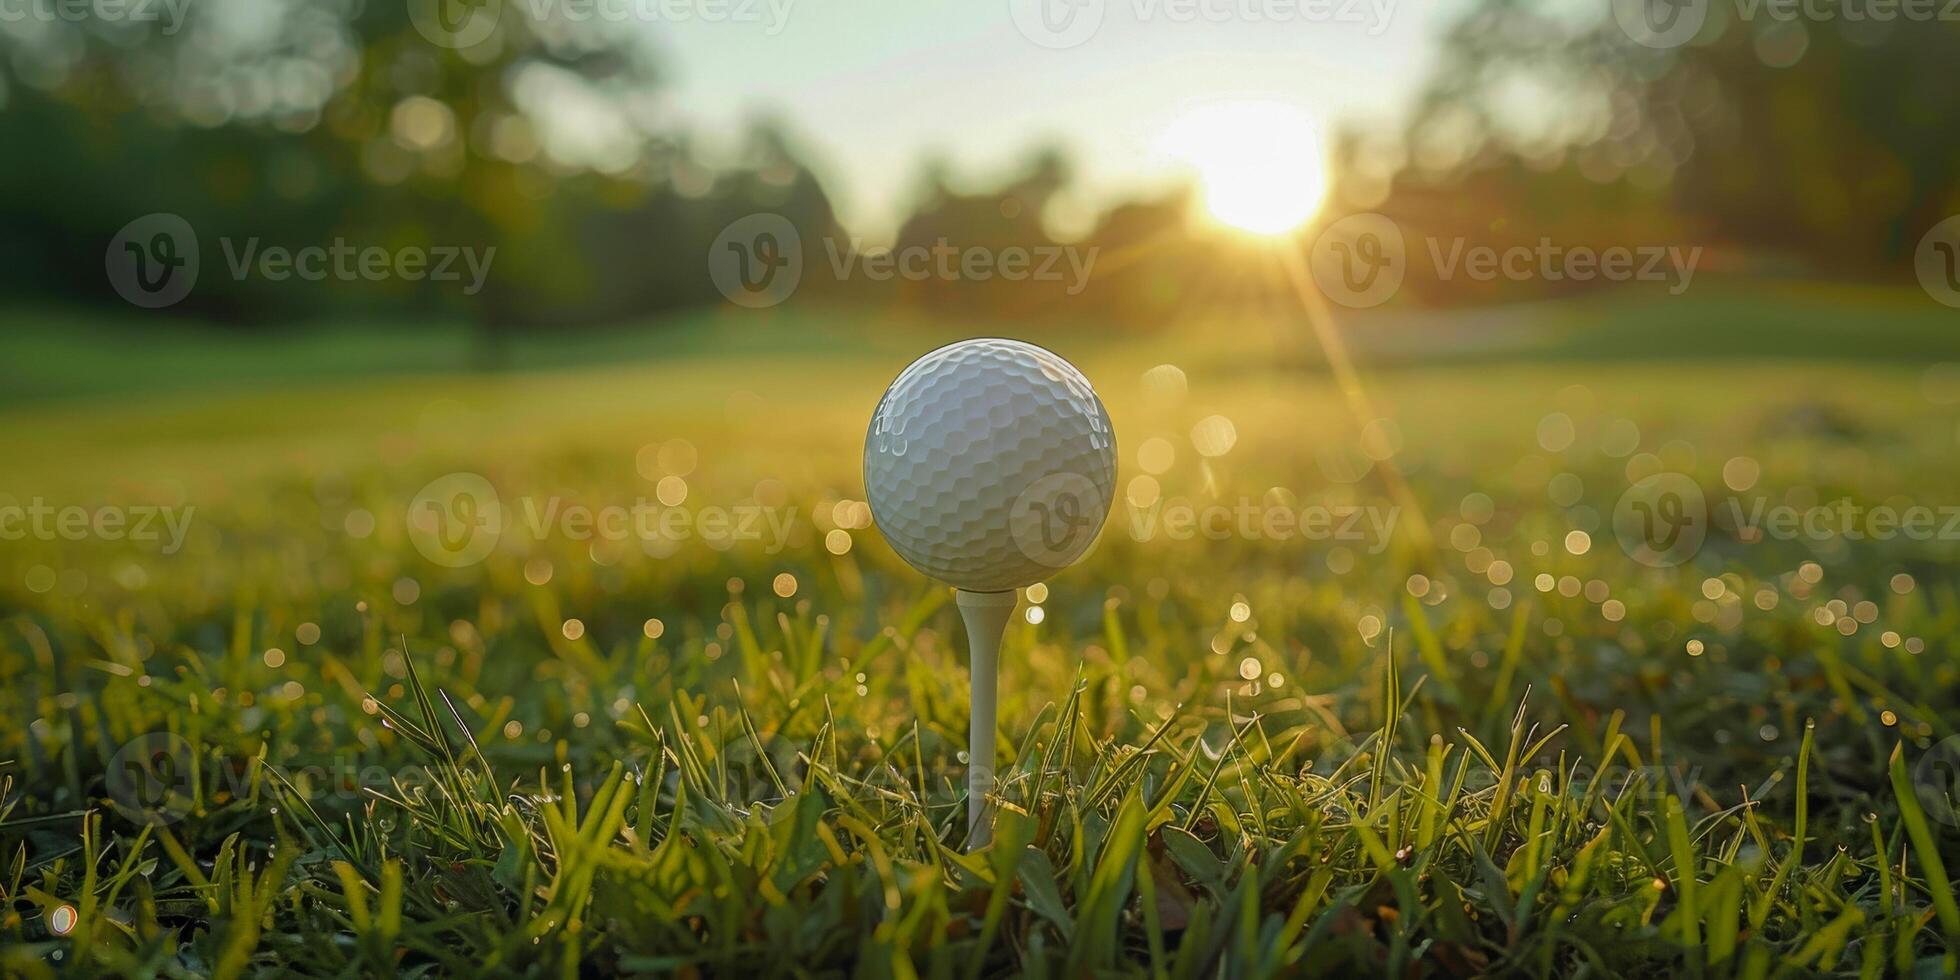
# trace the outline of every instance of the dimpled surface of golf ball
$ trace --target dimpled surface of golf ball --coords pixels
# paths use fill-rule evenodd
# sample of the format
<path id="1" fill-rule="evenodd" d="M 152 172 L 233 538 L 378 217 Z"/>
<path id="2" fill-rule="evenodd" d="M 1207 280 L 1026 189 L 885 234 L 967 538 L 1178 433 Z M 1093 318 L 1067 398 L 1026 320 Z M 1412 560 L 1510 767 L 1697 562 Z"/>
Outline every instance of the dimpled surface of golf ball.
<path id="1" fill-rule="evenodd" d="M 1077 560 L 1093 543 L 1109 511 L 1115 480 L 1115 440 L 1107 411 L 1082 373 L 1058 355 L 1025 342 L 979 338 L 942 347 L 913 362 L 888 388 L 874 413 L 867 434 L 864 475 L 868 501 L 879 529 L 897 553 L 920 572 L 955 587 L 976 592 L 1007 591 L 1042 581 Z"/>

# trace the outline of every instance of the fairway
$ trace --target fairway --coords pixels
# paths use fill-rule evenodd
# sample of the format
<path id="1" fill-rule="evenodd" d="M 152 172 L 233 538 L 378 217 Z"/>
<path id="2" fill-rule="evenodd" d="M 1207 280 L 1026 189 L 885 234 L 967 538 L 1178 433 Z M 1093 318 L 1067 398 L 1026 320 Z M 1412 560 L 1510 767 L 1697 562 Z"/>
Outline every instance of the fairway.
<path id="1" fill-rule="evenodd" d="M 0 972 L 141 973 L 179 962 L 216 973 L 455 971 L 821 976 L 1512 974 L 1942 976 L 1960 951 L 1951 777 L 1960 754 L 1960 599 L 1951 570 L 1960 546 L 1960 375 L 1951 323 L 1882 290 L 1837 294 L 1770 287 L 1711 289 L 1663 311 L 1614 295 L 1462 313 L 1482 329 L 1445 357 L 1421 354 L 1442 313 L 1346 317 L 1362 387 L 1336 385 L 1302 323 L 1283 319 L 1136 338 L 1106 324 L 1028 333 L 1083 368 L 1108 406 L 1117 437 L 1117 506 L 1090 556 L 1025 594 L 1002 651 L 996 845 L 965 855 L 966 656 L 950 592 L 903 566 L 872 526 L 860 469 L 866 419 L 891 376 L 927 348 L 1016 324 L 828 314 L 696 317 L 518 346 L 507 370 L 471 370 L 468 334 L 362 329 L 209 356 L 196 329 L 144 340 L 108 326 L 30 328 L 0 418 L 1 500 L 28 530 L 0 548 L 0 744 L 0 882 L 17 901 L 0 918 Z M 460 477 L 491 487 L 501 516 L 443 538 L 414 515 Z M 1663 477 L 1702 495 L 1696 541 L 1640 550 L 1664 499 L 1644 495 Z M 113 507 L 179 517 L 147 526 L 67 533 L 61 511 Z M 1804 326 L 1815 308 L 1863 310 L 1869 335 Z M 89 357 L 126 344 L 157 346 L 98 375 Z"/>
<path id="2" fill-rule="evenodd" d="M 196 0 L 0 0 L 0 352 L 0 979 L 781 978 L 788 980 L 1759 980 L 1960 978 L 1960 2 L 1688 0 L 977 0 Z"/>

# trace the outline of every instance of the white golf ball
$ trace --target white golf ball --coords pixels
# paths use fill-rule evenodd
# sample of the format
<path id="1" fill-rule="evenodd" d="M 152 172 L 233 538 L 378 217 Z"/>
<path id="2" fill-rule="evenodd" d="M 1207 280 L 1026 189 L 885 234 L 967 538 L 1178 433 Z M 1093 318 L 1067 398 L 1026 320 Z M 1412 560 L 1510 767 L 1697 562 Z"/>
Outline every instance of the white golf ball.
<path id="1" fill-rule="evenodd" d="M 1115 481 L 1115 440 L 1107 411 L 1082 373 L 1056 354 L 1029 344 L 1005 339 L 975 339 L 937 349 L 908 366 L 887 389 L 872 418 L 867 435 L 864 470 L 867 498 L 877 525 L 896 552 L 920 572 L 961 589 L 978 592 L 1010 591 L 1043 580 L 1080 558 L 1093 543 L 1109 512 Z"/>

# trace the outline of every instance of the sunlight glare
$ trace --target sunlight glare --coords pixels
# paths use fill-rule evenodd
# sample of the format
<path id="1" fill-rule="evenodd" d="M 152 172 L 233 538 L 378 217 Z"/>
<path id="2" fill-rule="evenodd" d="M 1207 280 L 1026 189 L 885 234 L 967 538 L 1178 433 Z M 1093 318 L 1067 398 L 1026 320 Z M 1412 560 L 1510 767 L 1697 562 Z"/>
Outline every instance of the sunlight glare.
<path id="1" fill-rule="evenodd" d="M 1296 106 L 1276 101 L 1232 101 L 1204 104 L 1169 126 L 1160 141 L 1163 151 L 1187 164 L 1196 172 L 1206 212 L 1217 222 L 1245 231 L 1269 235 L 1290 231 L 1314 216 L 1328 187 L 1320 124 L 1312 114 Z"/>

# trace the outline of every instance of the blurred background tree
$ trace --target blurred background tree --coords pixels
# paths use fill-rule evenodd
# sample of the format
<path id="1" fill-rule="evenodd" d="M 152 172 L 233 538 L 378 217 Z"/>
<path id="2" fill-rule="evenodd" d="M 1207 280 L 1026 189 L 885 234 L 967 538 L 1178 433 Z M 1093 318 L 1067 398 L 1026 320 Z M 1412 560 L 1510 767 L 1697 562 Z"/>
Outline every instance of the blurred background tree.
<path id="1" fill-rule="evenodd" d="M 832 223 L 830 204 L 778 122 L 758 120 L 741 159 L 716 171 L 701 162 L 660 110 L 660 76 L 651 47 L 601 23 L 530 19 L 516 4 L 504 9 L 489 37 L 460 48 L 434 44 L 411 22 L 411 5 L 340 0 L 216 0 L 192 5 L 180 31 L 149 23 L 18 19 L 3 26 L 0 51 L 7 65 L 0 142 L 32 152 L 8 153 L 0 203 L 9 217 L 0 234 L 10 295 L 112 304 L 101 274 L 103 248 L 126 221 L 154 210 L 181 213 L 199 232 L 206 264 L 222 261 L 217 239 L 294 247 L 331 244 L 495 247 L 495 273 L 476 296 L 430 281 L 301 282 L 209 276 L 176 311 L 216 321 L 257 324 L 298 318 L 431 313 L 468 316 L 494 340 L 512 327 L 599 322 L 707 302 L 715 294 L 700 265 L 714 237 L 731 219 L 769 209 L 820 232 Z"/>
<path id="2" fill-rule="evenodd" d="M 175 315 L 242 326 L 319 319 L 444 317 L 477 324 L 492 363 L 513 331 L 620 322 L 721 302 L 704 267 L 713 238 L 734 219 L 763 210 L 783 214 L 801 229 L 807 252 L 799 300 L 905 304 L 1019 317 L 1060 312 L 1122 324 L 1154 324 L 1224 298 L 1283 305 L 1284 277 L 1256 268 L 1242 291 L 1244 247 L 1201 227 L 1187 192 L 1116 205 L 1076 245 L 1100 250 L 1087 294 L 1069 303 L 1004 282 L 835 282 L 826 249 L 856 249 L 794 136 L 794 119 L 756 118 L 739 153 L 711 163 L 663 99 L 661 65 L 648 37 L 598 20 L 538 19 L 526 6 L 344 0 L 198 0 L 183 24 L 17 19 L 0 23 L 0 201 L 0 286 L 14 302 L 125 310 L 102 277 L 102 250 L 126 221 L 156 211 L 179 213 L 198 230 L 207 271 Z M 1857 278 L 1904 277 L 1920 234 L 1960 206 L 1960 23 L 1852 18 L 1785 20 L 1715 2 L 1693 43 L 1667 51 L 1634 44 L 1603 5 L 1533 0 L 1480 0 L 1446 33 L 1432 80 L 1404 124 L 1349 130 L 1337 143 L 1329 214 L 1379 209 L 1419 234 L 1461 237 L 1500 248 L 1553 237 L 1564 246 L 1657 243 L 1716 246 L 1707 268 Z M 1066 143 L 1033 147 L 1019 167 L 988 187 L 957 184 L 947 163 L 927 161 L 911 215 L 898 224 L 894 246 L 1035 247 L 1057 243 L 1047 218 L 1073 179 Z M 276 281 L 223 274 L 220 240 L 263 245 L 494 246 L 494 271 L 479 294 L 430 281 Z M 433 43 L 413 14 L 499 9 L 494 30 L 463 45 Z M 1412 279 L 1409 299 L 1443 304 L 1499 298 L 1497 285 Z M 1503 292 L 1592 288 L 1597 283 L 1504 283 Z"/>
<path id="3" fill-rule="evenodd" d="M 1508 232 L 1533 240 L 1542 233 L 1576 243 L 1602 238 L 1718 244 L 1760 269 L 1796 268 L 1829 278 L 1900 275 L 1925 230 L 1960 207 L 1960 89 L 1951 79 L 1960 58 L 1960 24 L 1944 19 L 1874 19 L 1871 5 L 1820 0 L 1798 17 L 1778 17 L 1770 4 L 1705 3 L 1702 28 L 1681 47 L 1656 49 L 1632 42 L 1605 5 L 1584 5 L 1536 0 L 1485 0 L 1468 11 L 1445 38 L 1438 68 L 1394 149 L 1411 165 L 1394 176 L 1393 197 L 1360 202 L 1425 225 Z"/>

